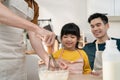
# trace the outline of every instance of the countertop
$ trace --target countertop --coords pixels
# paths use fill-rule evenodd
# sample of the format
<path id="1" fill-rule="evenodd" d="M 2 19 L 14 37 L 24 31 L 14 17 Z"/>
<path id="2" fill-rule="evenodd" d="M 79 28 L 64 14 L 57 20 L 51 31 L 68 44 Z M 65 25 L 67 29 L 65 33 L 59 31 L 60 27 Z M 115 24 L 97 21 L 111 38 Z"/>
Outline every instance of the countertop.
<path id="1" fill-rule="evenodd" d="M 69 78 L 68 80 L 103 80 L 102 77 L 98 76 L 95 76 L 90 74 L 88 75 L 89 74 L 84 75 L 80 74 L 71 74 L 70 73 Z"/>

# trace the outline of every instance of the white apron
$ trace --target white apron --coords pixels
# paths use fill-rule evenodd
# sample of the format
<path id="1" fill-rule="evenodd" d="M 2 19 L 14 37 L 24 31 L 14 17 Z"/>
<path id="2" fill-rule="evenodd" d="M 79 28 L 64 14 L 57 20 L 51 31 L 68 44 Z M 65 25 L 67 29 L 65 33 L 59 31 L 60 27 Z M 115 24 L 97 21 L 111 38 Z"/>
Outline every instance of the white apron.
<path id="1" fill-rule="evenodd" d="M 23 31 L 25 30 L 21 29 L 20 29 L 9 26 L 1 24 L 0 25 L 0 80 L 27 80 L 27 76 L 25 66 L 25 55 L 24 53 L 25 49 L 25 45 L 23 39 Z M 15 13 L 20 16 L 24 18 L 29 18 L 33 16 L 33 13 L 32 16 L 31 14 L 33 12 L 31 8 L 30 10 L 27 5 L 28 4 L 23 1 L 25 0 L 4 0 L 3 4 L 5 5 Z M 27 14 L 31 15 L 31 16 L 28 17 L 26 16 Z M 30 12 L 31 10 L 31 13 L 29 14 L 28 12 Z"/>
<path id="2" fill-rule="evenodd" d="M 94 63 L 94 69 L 95 71 L 102 70 L 102 52 L 104 51 L 99 51 L 98 44 L 96 42 L 96 50 Z"/>
<path id="3" fill-rule="evenodd" d="M 98 74 L 102 75 L 102 55 L 103 51 L 100 51 L 98 45 L 97 41 L 95 44 L 96 46 L 96 51 L 95 55 L 94 66 L 93 71 L 97 72 Z M 109 41 L 111 38 L 108 38 Z"/>
<path id="4" fill-rule="evenodd" d="M 94 73 L 102 77 L 102 52 L 104 51 L 99 51 L 98 43 L 96 41 L 96 51 L 95 56 L 94 65 L 93 72 L 96 72 Z"/>

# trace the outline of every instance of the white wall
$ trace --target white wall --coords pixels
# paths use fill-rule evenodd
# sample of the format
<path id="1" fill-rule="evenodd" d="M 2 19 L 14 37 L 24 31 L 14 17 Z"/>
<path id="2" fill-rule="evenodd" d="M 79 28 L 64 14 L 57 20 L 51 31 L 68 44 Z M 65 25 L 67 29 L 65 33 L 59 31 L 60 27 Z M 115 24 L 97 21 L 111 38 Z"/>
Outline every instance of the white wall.
<path id="1" fill-rule="evenodd" d="M 88 42 L 90 42 L 94 40 L 95 39 L 90 30 L 89 24 L 87 22 L 87 0 L 56 0 L 58 1 L 54 0 L 35 0 L 38 1 L 40 9 L 40 14 L 39 19 L 47 19 L 51 18 L 52 20 L 53 28 L 54 32 L 58 35 L 60 34 L 61 27 L 65 24 L 69 22 L 74 22 L 78 25 L 80 26 L 81 31 L 84 31 L 84 33 L 87 38 Z M 120 22 L 110 22 L 110 28 L 108 34 L 109 32 L 110 36 L 111 36 L 119 37 L 120 39 L 120 37 L 119 33 L 120 35 L 119 29 L 120 31 Z"/>
<path id="2" fill-rule="evenodd" d="M 40 6 L 40 14 L 39 19 L 45 19 L 49 18 L 47 19 L 51 18 L 52 20 L 53 28 L 54 32 L 58 35 L 60 34 L 61 27 L 65 24 L 69 22 L 74 22 L 78 25 L 79 25 L 81 30 L 83 30 L 86 25 L 86 17 L 87 13 L 86 15 L 87 11 L 86 13 L 87 9 L 86 11 L 87 7 L 86 4 L 86 0 L 56 0 L 58 1 L 54 0 L 37 0 Z"/>
<path id="3" fill-rule="evenodd" d="M 110 22 L 109 25 L 110 23 L 110 27 L 108 32 L 109 36 L 113 37 L 120 38 L 120 22 Z"/>

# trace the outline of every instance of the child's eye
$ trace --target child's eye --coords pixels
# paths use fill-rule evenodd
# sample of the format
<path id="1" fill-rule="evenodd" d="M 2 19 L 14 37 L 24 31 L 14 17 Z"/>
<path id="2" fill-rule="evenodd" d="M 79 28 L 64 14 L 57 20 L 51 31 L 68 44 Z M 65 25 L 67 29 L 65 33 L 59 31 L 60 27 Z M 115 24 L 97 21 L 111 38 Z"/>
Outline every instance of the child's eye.
<path id="1" fill-rule="evenodd" d="M 71 36 L 71 38 L 75 38 L 75 36 Z"/>
<path id="2" fill-rule="evenodd" d="M 66 38 L 68 37 L 63 37 Z"/>
<path id="3" fill-rule="evenodd" d="M 63 38 L 67 38 L 67 36 L 63 36 Z"/>

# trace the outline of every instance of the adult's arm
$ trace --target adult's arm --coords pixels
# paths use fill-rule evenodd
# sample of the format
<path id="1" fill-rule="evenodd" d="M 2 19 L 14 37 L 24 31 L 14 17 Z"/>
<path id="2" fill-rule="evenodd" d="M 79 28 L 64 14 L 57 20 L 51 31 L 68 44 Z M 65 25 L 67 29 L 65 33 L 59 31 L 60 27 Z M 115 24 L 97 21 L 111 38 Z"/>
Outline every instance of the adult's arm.
<path id="1" fill-rule="evenodd" d="M 48 54 L 45 50 L 43 44 L 42 46 L 42 42 L 40 38 L 36 37 L 34 32 L 30 31 L 27 31 L 29 36 L 30 42 L 33 48 L 40 58 L 44 60 L 47 66 L 48 64 L 49 59 Z"/>
<path id="2" fill-rule="evenodd" d="M 33 31 L 37 36 L 43 40 L 44 40 L 44 41 L 48 46 L 53 45 L 53 44 L 55 40 L 55 34 L 52 32 L 46 30 L 42 28 L 31 22 L 20 17 L 15 14 L 0 2 L 0 24 L 4 24 L 12 26 L 18 28 L 24 29 L 28 31 Z"/>

